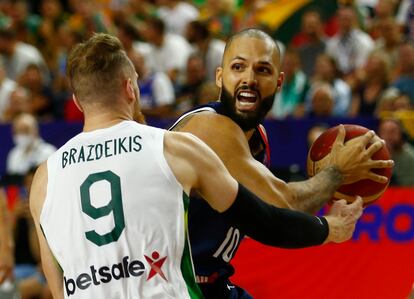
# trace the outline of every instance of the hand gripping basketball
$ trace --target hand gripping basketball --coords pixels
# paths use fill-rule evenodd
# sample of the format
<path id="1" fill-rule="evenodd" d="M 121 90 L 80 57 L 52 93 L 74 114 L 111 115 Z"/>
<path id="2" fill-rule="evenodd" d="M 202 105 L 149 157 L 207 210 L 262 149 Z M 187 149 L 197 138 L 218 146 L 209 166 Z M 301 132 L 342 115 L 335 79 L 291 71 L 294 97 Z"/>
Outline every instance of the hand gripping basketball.
<path id="1" fill-rule="evenodd" d="M 354 201 L 356 195 L 360 195 L 366 204 L 379 198 L 387 187 L 390 179 L 393 162 L 390 158 L 390 155 L 383 141 L 371 131 L 361 126 L 353 125 L 339 125 L 328 130 L 322 134 L 313 144 L 309 152 L 308 159 L 308 174 L 312 176 L 329 166 L 334 166 L 342 173 L 344 181 L 342 185 L 333 196 L 338 199 L 343 198 L 350 202 Z"/>

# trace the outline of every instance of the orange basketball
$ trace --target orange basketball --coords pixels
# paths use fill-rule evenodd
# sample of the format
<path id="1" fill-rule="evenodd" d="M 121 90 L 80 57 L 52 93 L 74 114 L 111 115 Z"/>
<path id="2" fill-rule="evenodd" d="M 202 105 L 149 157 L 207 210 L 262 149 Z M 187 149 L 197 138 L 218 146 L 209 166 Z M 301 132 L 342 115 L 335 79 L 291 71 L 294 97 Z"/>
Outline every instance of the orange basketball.
<path id="1" fill-rule="evenodd" d="M 365 204 L 369 204 L 380 198 L 388 186 L 389 182 L 385 183 L 379 183 L 368 179 L 364 179 L 353 183 L 340 186 L 334 195 L 334 199 L 344 199 L 351 203 L 354 199 L 357 194 L 362 197 Z M 320 135 L 311 146 L 308 156 L 307 165 L 308 175 L 311 176 L 315 175 L 319 171 L 320 166 L 318 162 L 330 153 L 333 144 L 337 136 L 339 130 L 339 126 L 337 126 L 329 129 Z M 352 125 L 348 124 L 344 125 L 346 132 L 345 143 L 351 139 L 364 134 L 370 130 L 366 128 L 358 125 Z M 373 160 L 387 160 L 391 158 L 388 150 L 385 145 L 381 149 L 376 152 L 372 157 Z M 390 179 L 392 172 L 392 168 L 383 168 L 379 169 L 372 169 L 373 172 L 380 175 L 385 176 Z"/>

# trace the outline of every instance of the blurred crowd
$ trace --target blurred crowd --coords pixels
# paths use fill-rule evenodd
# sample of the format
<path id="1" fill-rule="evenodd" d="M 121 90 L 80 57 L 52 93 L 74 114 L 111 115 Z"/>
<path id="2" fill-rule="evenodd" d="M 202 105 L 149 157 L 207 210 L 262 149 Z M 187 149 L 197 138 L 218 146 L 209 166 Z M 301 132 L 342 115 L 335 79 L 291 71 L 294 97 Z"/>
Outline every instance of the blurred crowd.
<path id="1" fill-rule="evenodd" d="M 12 0 L 1 0 L 0 8 L 0 122 L 10 122 L 19 114 L 24 112 L 32 114 L 39 120 L 80 120 L 82 116 L 71 101 L 71 90 L 65 77 L 66 57 L 73 45 L 88 38 L 95 32 L 109 32 L 120 38 L 139 75 L 142 105 L 145 114 L 150 117 L 161 118 L 174 118 L 194 106 L 217 99 L 218 90 L 215 84 L 215 69 L 220 64 L 226 41 L 230 34 L 247 27 L 259 27 L 274 36 L 277 28 L 271 28 L 262 17 L 261 11 L 273 9 L 277 15 L 277 1 L 255 0 L 238 1 L 230 0 L 181 1 L 177 0 L 40 0 L 36 1 Z M 413 38 L 414 18 L 412 1 L 385 0 L 361 1 L 353 3 L 338 3 L 338 10 L 332 15 L 327 16 L 323 10 L 311 7 L 303 12 L 301 29 L 288 41 L 278 43 L 284 55 L 281 62 L 281 70 L 285 72 L 285 81 L 282 91 L 277 96 L 269 118 L 282 119 L 289 117 L 338 117 L 381 116 L 390 112 L 412 110 L 414 102 L 414 53 Z"/>
<path id="2" fill-rule="evenodd" d="M 7 158 L 7 175 L 20 177 L 19 189 L 8 189 L 8 196 L 15 191 L 12 215 L 15 235 L 15 275 L 22 298 L 49 298 L 49 294 L 39 265 L 37 242 L 33 241 L 33 224 L 29 214 L 27 196 L 34 168 L 57 149 L 43 140 L 39 134 L 38 123 L 57 120 L 80 121 L 83 117 L 72 101 L 71 89 L 65 76 L 67 54 L 75 44 L 88 38 L 95 32 L 108 32 L 119 37 L 139 76 L 138 83 L 141 93 L 141 106 L 144 114 L 150 118 L 173 119 L 195 106 L 218 99 L 219 91 L 215 83 L 215 69 L 220 65 L 227 38 L 233 33 L 248 27 L 257 27 L 269 33 L 277 41 L 282 53 L 281 68 L 285 75 L 282 91 L 277 94 L 268 118 L 280 120 L 291 118 L 314 118 L 322 121 L 327 118 L 375 117 L 381 119 L 377 134 L 384 139 L 396 163 L 392 183 L 401 186 L 414 186 L 414 149 L 413 145 L 414 123 L 414 0 L 371 0 L 339 1 L 336 13 L 328 15 L 317 6 L 301 11 L 301 29 L 288 41 L 278 41 L 277 31 L 263 16 L 264 11 L 278 12 L 276 0 L 197 0 L 191 1 L 165 0 L 0 0 L 0 123 L 12 124 L 14 146 Z M 326 127 L 318 126 L 309 132 L 315 139 Z"/>

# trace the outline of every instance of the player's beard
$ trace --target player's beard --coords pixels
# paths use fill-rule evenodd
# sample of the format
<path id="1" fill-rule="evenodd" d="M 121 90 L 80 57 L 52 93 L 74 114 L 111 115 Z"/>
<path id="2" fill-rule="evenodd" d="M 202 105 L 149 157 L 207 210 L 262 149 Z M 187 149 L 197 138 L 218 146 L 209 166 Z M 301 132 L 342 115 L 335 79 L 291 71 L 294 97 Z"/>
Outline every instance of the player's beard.
<path id="1" fill-rule="evenodd" d="M 236 109 L 237 91 L 233 97 L 228 90 L 223 86 L 221 93 L 220 100 L 223 104 L 225 111 L 226 115 L 230 117 L 234 121 L 241 127 L 244 132 L 248 131 L 256 127 L 261 123 L 262 123 L 273 104 L 275 97 L 276 91 L 270 95 L 261 99 L 259 91 L 255 90 L 259 97 L 258 101 L 260 101 L 258 108 L 256 110 L 247 112 L 248 111 L 237 111 Z M 240 87 L 243 89 L 249 89 L 247 86 L 245 87 Z"/>

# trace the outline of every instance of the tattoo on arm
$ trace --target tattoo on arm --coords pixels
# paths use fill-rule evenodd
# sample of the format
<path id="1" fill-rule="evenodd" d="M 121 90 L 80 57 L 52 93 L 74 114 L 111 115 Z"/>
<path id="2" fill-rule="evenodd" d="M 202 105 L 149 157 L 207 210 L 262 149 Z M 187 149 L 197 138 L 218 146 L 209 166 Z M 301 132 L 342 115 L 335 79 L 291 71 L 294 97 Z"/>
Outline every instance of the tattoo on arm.
<path id="1" fill-rule="evenodd" d="M 331 199 L 335 191 L 343 183 L 343 177 L 340 171 L 335 167 L 328 167 L 317 174 L 313 177 L 305 181 L 299 182 L 293 182 L 288 184 L 294 195 L 294 201 L 291 205 L 297 210 L 312 213 L 316 213 L 327 201 Z"/>
<path id="2" fill-rule="evenodd" d="M 195 114 L 191 114 L 185 117 L 174 126 L 171 130 L 172 131 L 180 131 L 188 122 Z"/>

